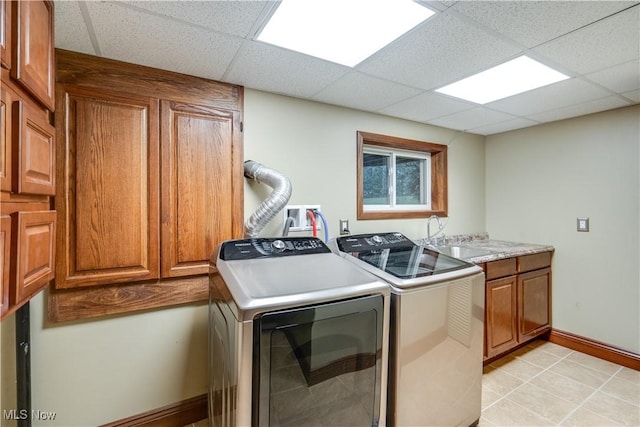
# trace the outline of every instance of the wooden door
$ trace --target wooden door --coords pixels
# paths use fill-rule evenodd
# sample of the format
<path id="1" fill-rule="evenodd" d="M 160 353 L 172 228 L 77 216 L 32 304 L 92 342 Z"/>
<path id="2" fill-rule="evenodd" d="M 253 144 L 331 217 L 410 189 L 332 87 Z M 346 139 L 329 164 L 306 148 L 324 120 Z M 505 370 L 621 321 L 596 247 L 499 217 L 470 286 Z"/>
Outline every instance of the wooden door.
<path id="1" fill-rule="evenodd" d="M 517 315 L 517 286 L 516 275 L 507 277 L 486 282 L 486 308 L 485 317 L 486 357 L 492 357 L 517 345 L 517 329 L 516 325 Z"/>
<path id="2" fill-rule="evenodd" d="M 235 177 L 233 159 L 233 135 L 237 112 L 178 102 L 162 101 L 161 107 L 162 173 L 161 209 L 162 225 L 162 277 L 175 277 L 207 273 L 210 256 L 220 242 L 234 237 L 233 227 L 235 218 L 233 193 Z"/>
<path id="3" fill-rule="evenodd" d="M 11 257 L 10 253 L 11 245 L 11 217 L 7 215 L 2 215 L 0 218 L 0 316 L 8 309 L 9 301 L 10 271 L 10 263 Z"/>
<path id="4" fill-rule="evenodd" d="M 11 67 L 11 53 L 12 55 L 11 42 L 12 38 L 11 31 L 11 19 L 12 1 L 8 0 L 3 0 L 0 4 L 0 64 L 4 67 L 10 69 Z"/>
<path id="5" fill-rule="evenodd" d="M 519 303 L 518 312 L 518 341 L 522 342 L 541 334 L 550 328 L 551 311 L 550 310 L 550 298 L 551 268 L 542 269 L 518 275 L 518 299 Z"/>
<path id="6" fill-rule="evenodd" d="M 59 85 L 58 104 L 60 114 L 59 121 L 65 124 L 65 140 L 58 143 L 58 195 L 55 200 L 61 223 L 58 256 L 56 288 L 63 288 L 139 281 L 159 278 L 159 194 L 158 99 L 86 89 L 67 85 Z"/>
<path id="7" fill-rule="evenodd" d="M 45 286 L 54 278 L 55 262 L 56 211 L 30 211 L 28 212 L 18 212 L 14 214 L 16 222 L 16 270 L 15 287 L 11 291 L 11 304 L 17 304 L 29 298 Z"/>
<path id="8" fill-rule="evenodd" d="M 11 107 L 12 101 L 11 94 L 6 88 L 4 82 L 0 88 L 0 190 L 10 192 L 12 188 L 11 175 L 11 160 L 12 156 L 11 151 L 11 121 Z"/>
<path id="9" fill-rule="evenodd" d="M 18 161 L 18 170 L 16 182 L 14 182 L 15 192 L 23 194 L 55 195 L 55 128 L 48 123 L 46 111 L 34 108 L 21 100 L 13 101 L 12 119 L 13 149 L 17 151 Z"/>
<path id="10" fill-rule="evenodd" d="M 13 24 L 16 37 L 11 70 L 12 77 L 16 80 L 48 109 L 54 111 L 54 64 L 54 7 L 53 2 L 46 0 L 25 1 L 13 2 L 12 7 L 16 8 Z"/>

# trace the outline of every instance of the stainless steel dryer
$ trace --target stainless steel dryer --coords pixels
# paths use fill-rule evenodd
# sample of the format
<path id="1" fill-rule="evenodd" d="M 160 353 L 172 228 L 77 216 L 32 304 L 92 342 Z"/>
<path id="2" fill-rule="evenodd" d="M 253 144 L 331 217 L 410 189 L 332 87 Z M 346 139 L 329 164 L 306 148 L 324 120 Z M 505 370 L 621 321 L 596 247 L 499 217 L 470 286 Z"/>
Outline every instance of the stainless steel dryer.
<path id="1" fill-rule="evenodd" d="M 481 385 L 483 360 L 484 274 L 479 267 L 416 244 L 400 233 L 347 235 L 329 242 L 332 249 L 359 267 L 380 277 L 391 285 L 390 363 L 388 387 L 387 424 L 397 426 L 465 426 L 477 424 L 481 414 Z"/>
<path id="2" fill-rule="evenodd" d="M 372 426 L 385 425 L 390 291 L 386 283 L 332 253 L 323 242 L 315 238 L 287 238 L 259 238 L 224 242 L 212 257 L 210 267 L 210 368 L 209 415 L 214 425 L 231 426 Z"/>

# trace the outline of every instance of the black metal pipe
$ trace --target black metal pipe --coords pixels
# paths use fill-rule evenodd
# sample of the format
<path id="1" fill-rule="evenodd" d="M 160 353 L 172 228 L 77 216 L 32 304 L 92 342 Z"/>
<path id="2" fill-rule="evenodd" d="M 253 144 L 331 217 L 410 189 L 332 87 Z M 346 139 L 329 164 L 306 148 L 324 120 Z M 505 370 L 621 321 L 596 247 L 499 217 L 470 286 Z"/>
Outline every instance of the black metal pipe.
<path id="1" fill-rule="evenodd" d="M 30 307 L 28 302 L 16 311 L 15 318 L 16 359 L 17 401 L 17 407 L 19 416 L 17 422 L 18 427 L 31 427 L 31 375 L 30 354 L 31 350 L 30 331 Z"/>

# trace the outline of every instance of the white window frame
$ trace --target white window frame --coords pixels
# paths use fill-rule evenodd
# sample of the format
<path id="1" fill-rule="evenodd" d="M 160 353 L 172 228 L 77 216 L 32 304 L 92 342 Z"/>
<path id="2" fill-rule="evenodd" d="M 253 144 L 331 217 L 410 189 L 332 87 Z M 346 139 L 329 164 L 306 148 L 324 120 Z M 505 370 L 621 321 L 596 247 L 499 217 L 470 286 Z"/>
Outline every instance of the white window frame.
<path id="1" fill-rule="evenodd" d="M 388 192 L 390 204 L 376 205 L 368 205 L 363 203 L 363 208 L 365 212 L 375 212 L 380 211 L 384 212 L 405 211 L 420 211 L 431 210 L 431 155 L 427 152 L 420 152 L 397 149 L 386 149 L 368 145 L 363 145 L 363 154 L 372 154 L 390 157 L 390 163 L 388 172 L 389 176 L 389 185 Z M 419 204 L 397 204 L 396 179 L 396 161 L 397 157 L 408 158 L 422 160 L 420 175 L 420 182 L 422 197 L 425 203 Z"/>

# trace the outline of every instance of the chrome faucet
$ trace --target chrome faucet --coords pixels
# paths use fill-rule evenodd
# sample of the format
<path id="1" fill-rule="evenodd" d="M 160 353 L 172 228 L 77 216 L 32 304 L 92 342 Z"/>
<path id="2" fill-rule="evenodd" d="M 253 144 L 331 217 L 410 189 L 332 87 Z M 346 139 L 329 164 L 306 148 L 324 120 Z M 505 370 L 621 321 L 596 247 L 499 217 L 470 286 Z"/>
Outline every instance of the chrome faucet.
<path id="1" fill-rule="evenodd" d="M 431 245 L 431 240 L 432 236 L 430 231 L 430 228 L 431 220 L 434 219 L 436 220 L 438 226 L 438 230 L 433 236 L 435 236 L 441 232 L 444 227 L 441 222 L 439 217 L 438 216 L 434 214 L 434 215 L 430 216 L 427 221 L 427 240 Z"/>

